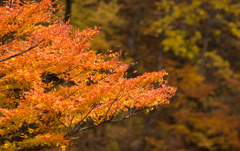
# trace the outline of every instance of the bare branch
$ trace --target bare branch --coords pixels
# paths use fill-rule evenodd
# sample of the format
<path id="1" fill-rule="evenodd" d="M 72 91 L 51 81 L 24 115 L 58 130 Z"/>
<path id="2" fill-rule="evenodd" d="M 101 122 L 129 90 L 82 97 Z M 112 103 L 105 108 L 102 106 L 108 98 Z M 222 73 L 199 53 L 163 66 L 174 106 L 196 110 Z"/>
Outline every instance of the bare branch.
<path id="1" fill-rule="evenodd" d="M 13 4 L 13 0 L 11 0 L 10 3 L 10 8 L 12 8 Z"/>
<path id="2" fill-rule="evenodd" d="M 123 117 L 119 119 L 113 120 L 113 119 L 115 115 L 115 114 L 108 120 L 104 120 L 104 121 L 97 125 L 91 125 L 80 128 L 79 127 L 77 131 L 73 131 L 67 134 L 67 137 L 73 137 L 79 134 L 79 132 L 80 132 L 90 129 L 97 127 L 105 123 L 115 123 L 120 122 L 131 117 L 145 112 L 146 111 L 145 109 L 141 109 L 139 112 L 135 112 L 138 110 L 134 110 L 134 112 L 129 114 L 129 115 Z"/>
<path id="3" fill-rule="evenodd" d="M 12 58 L 20 55 L 35 48 L 45 39 L 43 39 L 36 44 L 36 45 L 29 48 L 17 54 L 16 54 L 4 59 L 1 59 L 0 62 L 3 62 L 8 60 Z"/>
<path id="4" fill-rule="evenodd" d="M 131 117 L 145 112 L 145 109 L 144 111 L 136 113 L 133 113 L 126 116 L 120 119 L 116 120 L 112 120 L 108 123 L 115 123 L 120 122 Z"/>

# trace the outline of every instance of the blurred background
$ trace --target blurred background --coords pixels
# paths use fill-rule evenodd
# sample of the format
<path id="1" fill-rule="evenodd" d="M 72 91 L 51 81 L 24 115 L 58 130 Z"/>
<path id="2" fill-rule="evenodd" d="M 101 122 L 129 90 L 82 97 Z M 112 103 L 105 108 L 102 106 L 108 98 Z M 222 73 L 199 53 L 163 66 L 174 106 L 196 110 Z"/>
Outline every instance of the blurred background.
<path id="1" fill-rule="evenodd" d="M 131 118 L 116 124 L 106 124 L 90 130 L 81 133 L 79 139 L 74 140 L 73 146 L 67 148 L 67 151 L 146 151 L 240 151 L 240 0 L 60 0 L 53 5 L 63 6 L 63 11 L 57 14 L 66 22 L 70 19 L 70 23 L 73 27 L 73 31 L 96 26 L 101 27 L 100 32 L 92 42 L 92 49 L 103 53 L 108 49 L 115 51 L 123 50 L 123 54 L 128 53 L 120 59 L 127 63 L 138 63 L 129 69 L 129 73 L 135 70 L 139 71 L 128 76 L 134 77 L 145 72 L 157 71 L 165 69 L 169 74 L 166 78 L 171 86 L 175 86 L 178 89 L 175 97 L 171 101 L 169 105 L 163 105 L 154 111 Z"/>
<path id="2" fill-rule="evenodd" d="M 200 151 L 229 151 L 240 150 L 240 0 L 74 0 L 59 0 L 56 5 L 62 5 L 64 10 L 60 15 L 66 22 L 69 18 L 74 30 L 82 30 L 88 27 L 92 27 L 96 26 L 101 27 L 100 33 L 92 42 L 92 49 L 104 53 L 107 49 L 111 49 L 115 51 L 121 50 L 125 53 L 129 53 L 121 59 L 128 63 L 133 63 L 138 62 L 138 64 L 131 67 L 129 72 L 137 70 L 137 74 L 130 74 L 131 78 L 146 72 L 156 71 L 164 69 L 170 74 L 167 77 L 169 84 L 178 88 L 176 95 L 172 100 L 170 104 L 161 106 L 156 110 L 147 114 L 140 115 L 117 124 L 107 124 L 91 130 L 83 132 L 78 140 L 75 141 L 73 146 L 67 150 L 72 151 L 78 150 L 91 151 Z"/>

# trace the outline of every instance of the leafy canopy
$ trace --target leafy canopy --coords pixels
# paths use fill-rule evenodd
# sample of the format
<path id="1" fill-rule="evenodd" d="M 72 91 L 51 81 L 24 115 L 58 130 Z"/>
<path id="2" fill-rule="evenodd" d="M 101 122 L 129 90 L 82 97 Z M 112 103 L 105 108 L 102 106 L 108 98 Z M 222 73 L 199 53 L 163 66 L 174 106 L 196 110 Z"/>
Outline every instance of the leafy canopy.
<path id="1" fill-rule="evenodd" d="M 107 55 L 98 54 L 94 51 L 89 49 L 91 39 L 99 32 L 97 28 L 93 29 L 88 28 L 82 31 L 70 32 L 71 25 L 62 23 L 53 13 L 57 9 L 53 8 L 50 0 L 43 0 L 39 3 L 31 2 L 22 3 L 18 0 L 16 0 L 12 5 L 7 3 L 0 9 L 0 98 L 0 150 L 15 150 L 38 149 L 47 146 L 57 146 L 61 145 L 64 149 L 71 138 L 76 136 L 80 132 L 104 123 L 120 121 L 147 110 L 151 110 L 161 104 L 168 103 L 170 98 L 174 95 L 176 89 L 172 87 L 167 86 L 163 76 L 167 74 L 164 70 L 158 72 L 146 73 L 135 78 L 126 79 L 126 70 L 130 67 L 117 59 L 122 53 L 112 53 L 110 50 Z"/>

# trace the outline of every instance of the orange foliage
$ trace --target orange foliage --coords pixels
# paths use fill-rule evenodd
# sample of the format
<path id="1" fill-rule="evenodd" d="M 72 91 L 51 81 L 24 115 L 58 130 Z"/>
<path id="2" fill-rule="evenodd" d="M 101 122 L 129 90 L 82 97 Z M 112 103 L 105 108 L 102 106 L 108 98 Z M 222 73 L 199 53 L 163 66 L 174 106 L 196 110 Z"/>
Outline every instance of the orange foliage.
<path id="1" fill-rule="evenodd" d="M 31 2 L 27 2 L 20 5 L 20 0 L 14 2 L 12 7 L 8 3 L 4 6 L 0 8 L 0 46 L 1 50 L 0 61 L 0 133 L 1 139 L 0 149 L 17 150 L 40 148 L 47 146 L 57 146 L 61 145 L 63 150 L 69 139 L 80 132 L 103 123 L 120 121 L 147 110 L 151 110 L 161 104 L 168 103 L 169 99 L 175 94 L 175 88 L 167 86 L 166 81 L 162 79 L 167 73 L 163 70 L 158 72 L 146 73 L 139 77 L 126 79 L 126 71 L 129 66 L 117 60 L 121 53 L 111 53 L 107 56 L 99 54 L 92 50 L 89 50 L 90 40 L 99 32 L 97 28 L 93 29 L 88 28 L 82 32 L 78 31 L 71 33 L 71 25 L 62 23 L 53 13 L 55 10 L 52 6 L 50 0 L 43 0 L 39 3 Z M 160 85 L 156 89 L 156 84 Z M 118 116 L 120 112 L 123 116 Z"/>

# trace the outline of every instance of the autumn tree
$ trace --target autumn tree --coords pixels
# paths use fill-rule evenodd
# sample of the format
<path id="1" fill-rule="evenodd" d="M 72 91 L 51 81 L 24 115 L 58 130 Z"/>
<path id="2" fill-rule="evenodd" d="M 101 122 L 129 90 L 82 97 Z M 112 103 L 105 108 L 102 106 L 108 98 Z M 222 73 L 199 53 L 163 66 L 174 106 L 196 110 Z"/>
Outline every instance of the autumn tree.
<path id="1" fill-rule="evenodd" d="M 90 40 L 99 32 L 97 28 L 92 29 L 88 28 L 82 31 L 71 32 L 71 27 L 68 23 L 64 23 L 53 14 L 58 8 L 53 8 L 50 0 L 43 0 L 39 3 L 33 2 L 22 2 L 15 0 L 12 5 L 7 2 L 4 6 L 0 8 L 0 46 L 1 50 L 0 63 L 0 137 L 0 150 L 36 150 L 48 146 L 60 146 L 64 149 L 68 146 L 71 139 L 77 137 L 80 132 L 95 127 L 104 123 L 111 123 L 118 122 L 140 113 L 147 111 L 152 110 L 161 104 L 166 104 L 175 92 L 175 88 L 167 86 L 167 81 L 162 78 L 168 74 L 163 70 L 158 72 L 146 73 L 135 78 L 126 78 L 129 65 L 123 63 L 118 60 L 121 53 L 112 53 L 110 49 L 107 54 L 100 54 L 93 50 L 89 50 L 90 44 Z"/>

